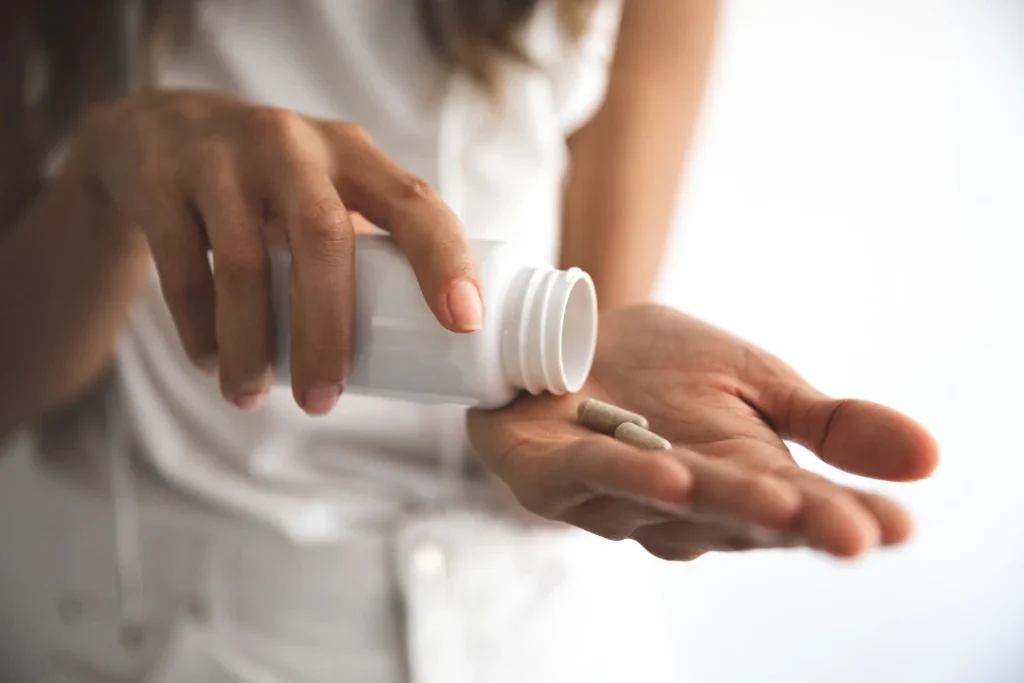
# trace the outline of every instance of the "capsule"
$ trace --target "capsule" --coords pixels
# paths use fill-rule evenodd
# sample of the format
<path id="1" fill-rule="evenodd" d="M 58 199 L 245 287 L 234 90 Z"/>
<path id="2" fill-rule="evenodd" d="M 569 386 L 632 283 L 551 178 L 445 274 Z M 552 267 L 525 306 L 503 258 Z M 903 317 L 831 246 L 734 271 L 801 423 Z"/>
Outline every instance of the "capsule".
<path id="1" fill-rule="evenodd" d="M 615 438 L 620 441 L 646 450 L 667 450 L 672 448 L 671 443 L 666 439 L 657 434 L 631 423 L 627 422 L 619 425 L 616 429 L 614 433 Z"/>
<path id="2" fill-rule="evenodd" d="M 584 426 L 595 431 L 610 435 L 614 435 L 617 428 L 624 423 L 629 423 L 647 430 L 649 424 L 646 418 L 638 414 L 608 403 L 591 398 L 582 401 L 578 406 L 577 413 L 578 421 Z"/>

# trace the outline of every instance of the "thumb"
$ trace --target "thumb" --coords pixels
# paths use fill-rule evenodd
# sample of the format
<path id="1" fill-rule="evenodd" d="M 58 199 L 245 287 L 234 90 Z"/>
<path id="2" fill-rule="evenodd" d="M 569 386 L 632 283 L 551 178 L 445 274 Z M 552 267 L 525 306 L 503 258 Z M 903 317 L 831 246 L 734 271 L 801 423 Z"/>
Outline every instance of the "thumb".
<path id="1" fill-rule="evenodd" d="M 929 477 L 938 464 L 938 445 L 926 429 L 914 420 L 888 407 L 864 400 L 848 399 L 833 399 L 821 393 L 788 368 L 784 371 L 772 371 L 763 383 L 763 389 L 754 396 L 754 407 L 762 413 L 783 439 L 790 440 L 809 449 L 825 462 L 849 473 L 888 481 L 912 481 Z"/>
<path id="2" fill-rule="evenodd" d="M 484 317 L 484 302 L 472 252 L 459 219 L 431 186 L 402 168 L 387 156 L 362 133 L 354 132 L 351 126 L 326 123 L 323 128 L 341 159 L 338 183 L 341 196 L 347 207 L 365 217 L 367 221 L 386 231 L 411 264 L 424 298 L 437 320 L 445 327 L 454 332 L 471 332 L 482 328 Z"/>

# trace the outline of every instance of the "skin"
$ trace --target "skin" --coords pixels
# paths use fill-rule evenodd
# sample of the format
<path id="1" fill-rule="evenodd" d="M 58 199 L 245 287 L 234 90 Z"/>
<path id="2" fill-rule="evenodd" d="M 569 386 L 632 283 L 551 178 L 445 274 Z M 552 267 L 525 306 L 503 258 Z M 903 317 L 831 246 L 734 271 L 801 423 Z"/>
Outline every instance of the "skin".
<path id="1" fill-rule="evenodd" d="M 673 221 L 674 209 L 683 172 L 694 135 L 710 69 L 720 5 L 716 0 L 648 0 L 624 3 L 617 45 L 613 56 L 605 101 L 594 117 L 568 140 L 571 161 L 564 206 L 562 242 L 562 266 L 578 266 L 593 276 L 602 309 L 649 301 Z"/>
<path id="2" fill-rule="evenodd" d="M 713 0 L 650 0 L 625 4 L 606 99 L 594 118 L 570 138 L 571 167 L 563 219 L 562 266 L 579 266 L 593 275 L 604 315 L 595 371 L 584 393 L 648 414 L 654 428 L 676 444 L 673 453 L 645 453 L 602 436 L 594 436 L 575 424 L 575 400 L 526 397 L 507 410 L 470 416 L 471 435 L 478 452 L 529 509 L 549 519 L 567 522 L 611 539 L 634 538 L 659 558 L 693 559 L 708 551 L 804 545 L 841 557 L 857 556 L 874 546 L 900 543 L 910 535 L 912 524 L 905 510 L 889 498 L 840 487 L 795 466 L 783 438 L 804 444 L 830 464 L 868 477 L 901 481 L 925 477 L 935 466 L 937 449 L 931 437 L 914 421 L 878 405 L 854 401 L 830 401 L 801 380 L 791 369 L 761 350 L 695 320 L 662 308 L 625 308 L 650 299 L 672 221 L 674 205 L 704 94 L 721 5 Z"/>
<path id="3" fill-rule="evenodd" d="M 219 374 L 224 397 L 245 409 L 257 408 L 269 385 L 265 238 L 312 235 L 295 241 L 297 276 L 293 286 L 293 390 L 300 405 L 315 415 L 329 411 L 350 361 L 351 235 L 370 221 L 389 229 L 414 262 L 426 297 L 443 325 L 459 332 L 479 327 L 482 314 L 472 296 L 476 281 L 458 223 L 431 189 L 386 159 L 357 127 L 341 122 L 310 121 L 288 111 L 258 108 L 216 94 L 164 93 L 127 98 L 94 111 L 76 132 L 67 165 L 55 180 L 39 192 L 22 182 L 28 157 L 16 137 L 5 136 L 0 165 L 0 325 L 0 384 L 0 436 L 74 400 L 88 389 L 111 361 L 116 338 L 155 261 L 185 350 L 198 365 Z M 573 164 L 567 182 L 563 231 L 563 266 L 580 265 L 594 276 L 604 308 L 648 299 L 654 281 L 709 62 L 718 3 L 708 0 L 626 2 L 606 100 L 594 119 L 567 140 Z M 206 268 L 201 252 L 210 246 L 221 266 L 216 277 Z M 9 107 L 0 107 L 0 123 L 9 118 Z M 462 295 L 449 298 L 459 282 Z"/>
<path id="4" fill-rule="evenodd" d="M 330 412 L 344 383 L 351 355 L 352 237 L 364 219 L 389 231 L 417 273 L 426 302 L 442 325 L 456 332 L 471 332 L 484 322 L 477 280 L 461 226 L 433 190 L 388 159 L 357 126 L 343 122 L 319 121 L 209 93 L 166 92 L 129 97 L 94 110 L 74 135 L 67 165 L 54 181 L 33 196 L 15 182 L 0 186 L 0 216 L 5 222 L 0 249 L 0 384 L 0 434 L 73 400 L 87 389 L 111 359 L 115 339 L 154 262 L 184 347 L 195 364 L 219 375 L 224 396 L 244 410 L 258 407 L 270 383 L 271 337 L 269 327 L 267 245 L 282 240 L 292 250 L 291 317 L 293 394 L 311 415 Z M 935 445 L 918 425 L 882 407 L 858 402 L 828 402 L 764 352 L 665 308 L 628 306 L 650 298 L 710 61 L 718 4 L 710 0 L 647 0 L 626 3 L 607 96 L 598 114 L 567 141 L 572 159 L 564 210 L 563 265 L 578 265 L 592 273 L 605 309 L 596 371 L 585 392 L 642 411 L 676 447 L 671 453 L 645 453 L 575 427 L 573 399 L 525 397 L 506 410 L 470 416 L 471 439 L 485 461 L 508 483 L 529 510 L 614 538 L 634 537 L 657 556 L 683 560 L 710 549 L 805 544 L 845 557 L 907 536 L 907 515 L 892 501 L 832 485 L 795 468 L 781 439 L 805 442 L 827 461 L 868 476 L 901 480 L 925 476 L 935 464 Z M 3 178 L 17 178 L 17 154 L 2 158 Z"/>
<path id="5" fill-rule="evenodd" d="M 593 374 L 579 396 L 523 396 L 506 409 L 469 414 L 469 435 L 474 446 L 489 467 L 508 484 L 525 509 L 548 519 L 566 522 L 613 540 L 633 538 L 658 558 L 689 561 L 708 551 L 804 546 L 839 557 L 855 557 L 875 547 L 907 540 L 913 527 L 908 513 L 891 498 L 839 485 L 797 466 L 783 439 L 803 445 L 828 464 L 863 477 L 892 481 L 912 481 L 929 476 L 937 464 L 938 448 L 925 429 L 904 415 L 868 401 L 831 399 L 816 390 L 779 359 L 716 328 L 672 309 L 649 304 L 616 309 L 603 313 Z M 646 415 L 653 431 L 672 441 L 671 451 L 646 451 L 589 431 L 577 423 L 576 406 L 588 395 Z"/>
<path id="6" fill-rule="evenodd" d="M 348 123 L 308 119 L 289 111 L 256 107 L 226 96 L 204 93 L 171 92 L 133 96 L 94 110 L 77 132 L 65 170 L 16 219 L 0 245 L 0 329 L 1 382 L 0 433 L 82 394 L 110 360 L 116 335 L 143 284 L 152 258 L 182 343 L 193 363 L 219 377 L 223 395 L 242 409 L 256 409 L 270 388 L 272 351 L 268 246 L 277 240 L 290 248 L 293 263 L 291 287 L 292 387 L 297 402 L 310 414 L 324 414 L 334 408 L 350 364 L 354 231 L 349 209 L 388 231 L 413 265 L 426 302 L 442 325 L 455 332 L 471 332 L 483 324 L 483 307 L 474 265 L 460 222 L 431 188 L 387 158 L 358 127 Z"/>

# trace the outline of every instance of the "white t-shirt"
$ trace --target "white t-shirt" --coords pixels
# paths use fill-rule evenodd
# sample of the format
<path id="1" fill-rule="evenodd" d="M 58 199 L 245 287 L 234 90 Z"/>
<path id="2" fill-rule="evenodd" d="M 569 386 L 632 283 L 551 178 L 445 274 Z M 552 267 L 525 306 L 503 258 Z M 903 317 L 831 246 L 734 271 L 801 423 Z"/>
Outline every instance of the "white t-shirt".
<path id="1" fill-rule="evenodd" d="M 510 66 L 503 101 L 496 103 L 461 74 L 447 72 L 433 58 L 417 20 L 415 3 L 408 0 L 225 0 L 201 5 L 194 43 L 160 70 L 159 85 L 165 88 L 211 89 L 231 93 L 252 102 L 289 108 L 310 115 L 353 122 L 365 128 L 383 151 L 434 186 L 462 220 L 468 236 L 507 240 L 547 260 L 555 259 L 558 243 L 567 135 L 590 118 L 602 102 L 618 22 L 619 2 L 601 2 L 589 33 L 580 43 L 570 44 L 559 30 L 554 3 L 543 3 L 527 28 L 524 42 L 539 67 Z M 261 411 L 245 414 L 221 399 L 216 383 L 193 368 L 185 356 L 154 277 L 132 318 L 119 352 L 120 372 L 134 429 L 146 455 L 165 477 L 214 503 L 271 522 L 300 542 L 332 539 L 358 524 L 373 524 L 443 496 L 452 479 L 443 475 L 445 462 L 456 467 L 465 447 L 463 409 L 445 406 L 422 406 L 346 395 L 328 418 L 307 418 L 295 405 L 288 388 L 276 388 Z"/>

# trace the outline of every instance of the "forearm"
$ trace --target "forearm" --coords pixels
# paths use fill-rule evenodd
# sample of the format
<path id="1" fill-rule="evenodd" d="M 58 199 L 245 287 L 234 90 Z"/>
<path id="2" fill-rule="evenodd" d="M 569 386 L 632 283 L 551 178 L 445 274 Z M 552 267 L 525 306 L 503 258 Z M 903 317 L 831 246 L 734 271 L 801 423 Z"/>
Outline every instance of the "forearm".
<path id="1" fill-rule="evenodd" d="M 673 220 L 678 190 L 699 115 L 710 65 L 719 8 L 716 0 L 646 0 L 625 5 L 605 103 L 595 117 L 569 139 L 571 165 L 564 201 L 562 255 L 563 266 L 576 265 L 588 271 L 595 280 L 602 308 L 612 308 L 650 299 Z"/>
<path id="2" fill-rule="evenodd" d="M 109 362 L 117 334 L 143 282 L 149 262 L 144 240 L 87 191 L 75 175 L 68 172 L 41 193 L 0 236 L 0 434 L 0 438 L 20 424 L 70 401 L 87 388 Z"/>
<path id="3" fill-rule="evenodd" d="M 608 309 L 648 300 L 653 292 L 673 214 L 673 197 L 667 196 L 664 177 L 655 177 L 656 167 L 643 164 L 643 141 L 631 139 L 610 140 L 592 145 L 582 138 L 578 144 L 565 196 L 561 255 L 562 267 L 577 266 L 588 272 L 594 279 L 601 308 Z M 600 135 L 600 126 L 582 132 L 587 137 Z M 637 170 L 632 174 L 609 167 L 614 165 Z M 675 168 L 669 170 L 675 178 Z"/>

